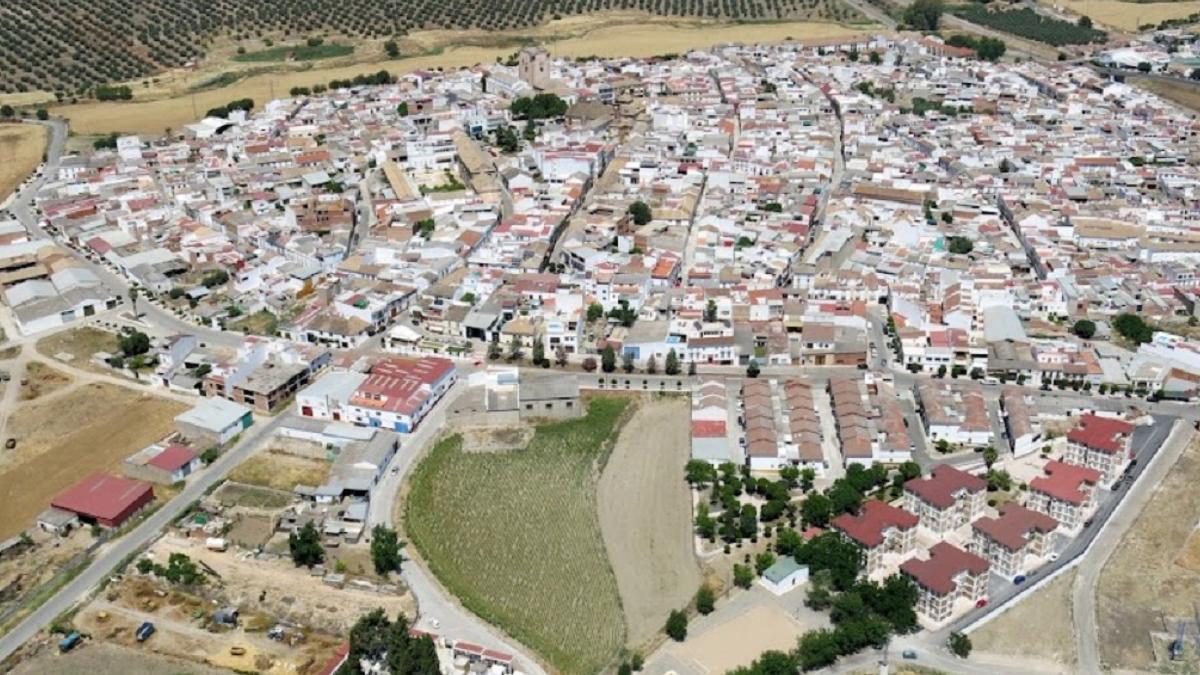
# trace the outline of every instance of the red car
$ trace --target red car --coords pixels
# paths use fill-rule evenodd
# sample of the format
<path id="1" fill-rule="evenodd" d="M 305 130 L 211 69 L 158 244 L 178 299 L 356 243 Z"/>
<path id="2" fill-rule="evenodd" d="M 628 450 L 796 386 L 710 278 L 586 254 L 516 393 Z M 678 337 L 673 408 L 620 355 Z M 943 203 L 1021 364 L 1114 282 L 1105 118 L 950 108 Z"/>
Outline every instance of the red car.
<path id="1" fill-rule="evenodd" d="M 978 600 L 975 606 L 978 608 L 982 608 L 988 605 L 988 600 L 985 598 L 980 598 L 982 599 Z"/>

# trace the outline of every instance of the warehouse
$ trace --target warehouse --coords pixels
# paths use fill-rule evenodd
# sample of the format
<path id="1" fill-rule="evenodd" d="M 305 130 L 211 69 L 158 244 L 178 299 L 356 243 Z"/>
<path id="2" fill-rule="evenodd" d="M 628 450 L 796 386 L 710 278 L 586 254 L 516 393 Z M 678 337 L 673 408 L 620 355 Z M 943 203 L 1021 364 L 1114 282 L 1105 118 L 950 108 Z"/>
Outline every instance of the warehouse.
<path id="1" fill-rule="evenodd" d="M 83 523 L 94 523 L 103 527 L 114 528 L 119 526 L 152 502 L 154 497 L 153 488 L 148 484 L 96 472 L 54 498 L 51 503 L 52 509 L 75 514 Z"/>

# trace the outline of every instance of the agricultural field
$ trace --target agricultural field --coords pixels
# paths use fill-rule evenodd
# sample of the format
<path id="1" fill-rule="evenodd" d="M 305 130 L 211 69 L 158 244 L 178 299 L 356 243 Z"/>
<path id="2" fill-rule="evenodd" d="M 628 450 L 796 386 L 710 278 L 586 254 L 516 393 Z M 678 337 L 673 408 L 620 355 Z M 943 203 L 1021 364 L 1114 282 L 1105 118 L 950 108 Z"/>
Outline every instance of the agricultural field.
<path id="1" fill-rule="evenodd" d="M 584 418 L 539 426 L 527 447 L 488 453 L 465 453 L 460 435 L 441 439 L 416 469 L 410 481 L 403 520 L 405 535 L 438 579 L 472 611 L 533 650 L 562 673 L 596 673 L 612 665 L 625 642 L 625 627 L 617 582 L 607 556 L 597 511 L 597 484 L 631 401 L 620 398 L 593 398 Z"/>
<path id="2" fill-rule="evenodd" d="M 233 57 L 233 61 L 250 63 L 265 62 L 300 61 L 308 61 L 344 57 L 353 54 L 355 47 L 335 43 L 323 44 L 284 45 L 251 52 L 241 53 Z"/>
<path id="3" fill-rule="evenodd" d="M 1181 0 L 1177 2 L 1134 2 L 1123 0 L 1056 0 L 1052 3 L 1047 0 L 1043 0 L 1048 4 L 1057 5 L 1074 13 L 1090 17 L 1097 24 L 1125 31 L 1135 31 L 1144 25 L 1156 25 L 1164 21 L 1182 19 L 1200 11 L 1200 0 Z"/>
<path id="4" fill-rule="evenodd" d="M 1040 14 L 1029 8 L 1013 10 L 1004 10 L 992 9 L 976 3 L 954 6 L 951 11 L 955 15 L 970 22 L 1029 39 L 1055 46 L 1076 45 L 1103 42 L 1107 37 L 1103 31 L 1086 27 Z"/>
<path id="5" fill-rule="evenodd" d="M 49 135 L 49 130 L 41 125 L 29 124 L 2 124 L 0 128 L 0 156 L 6 159 L 0 165 L 0 201 L 6 199 L 35 169 L 40 163 Z"/>
<path id="6" fill-rule="evenodd" d="M 113 385 L 89 383 L 51 400 L 29 402 L 18 407 L 9 420 L 9 434 L 18 439 L 18 448 L 4 453 L 0 468 L 0 538 L 10 537 L 29 526 L 55 495 L 92 472 L 114 469 L 125 457 L 168 434 L 173 427 L 173 418 L 187 408 L 182 404 Z"/>
<path id="7" fill-rule="evenodd" d="M 219 52 L 194 68 L 167 70 L 142 85 L 132 87 L 132 102 L 85 102 L 54 107 L 53 112 L 70 119 L 72 131 L 78 134 L 106 134 L 113 131 L 155 134 L 192 122 L 205 111 L 245 97 L 260 103 L 286 95 L 292 87 L 310 87 L 337 79 L 349 79 L 385 68 L 396 75 L 414 70 L 467 67 L 509 57 L 520 45 L 538 43 L 557 56 L 641 57 L 707 47 L 726 42 L 770 42 L 827 38 L 861 34 L 866 28 L 824 21 L 820 11 L 814 11 L 810 20 L 752 24 L 693 19 L 655 17 L 640 13 L 606 13 L 564 18 L 526 29 L 500 32 L 471 29 L 422 31 L 399 38 L 400 58 L 387 60 L 381 41 L 368 45 L 358 42 L 352 64 L 336 63 L 315 67 L 313 63 L 277 64 L 272 73 L 258 64 L 251 70 L 231 60 L 237 53 L 227 39 L 223 41 Z M 821 3 L 838 3 L 842 0 L 817 0 Z M 854 21 L 861 17 L 854 15 L 843 20 Z"/>
<path id="8" fill-rule="evenodd" d="M 1200 443 L 1193 442 L 1160 484 L 1101 572 L 1097 592 L 1097 630 L 1103 638 L 1100 642 L 1101 662 L 1114 669 L 1152 670 L 1154 663 L 1151 634 L 1164 632 L 1164 621 L 1173 628 L 1178 619 L 1194 620 L 1195 600 L 1200 593 L 1200 537 L 1196 534 L 1200 519 L 1200 503 L 1194 497 L 1194 485 L 1200 478 Z"/>
<path id="9" fill-rule="evenodd" d="M 616 577 L 627 626 L 627 646 L 634 650 L 650 640 L 661 630 L 671 610 L 688 605 L 700 584 L 700 573 L 693 553 L 690 494 L 683 471 L 690 454 L 689 401 L 680 397 L 662 398 L 642 402 L 621 432 L 599 482 L 599 514 L 601 530 Z"/>
<path id="10" fill-rule="evenodd" d="M 1151 78 L 1132 77 L 1127 77 L 1127 82 L 1134 86 L 1151 92 L 1193 111 L 1200 112 L 1200 88 L 1188 82 L 1174 82 Z M 1179 334 L 1187 335 L 1197 329 L 1181 324 L 1177 324 L 1168 328 L 1175 331 L 1184 331 Z M 1168 330 L 1166 326 L 1162 330 Z"/>

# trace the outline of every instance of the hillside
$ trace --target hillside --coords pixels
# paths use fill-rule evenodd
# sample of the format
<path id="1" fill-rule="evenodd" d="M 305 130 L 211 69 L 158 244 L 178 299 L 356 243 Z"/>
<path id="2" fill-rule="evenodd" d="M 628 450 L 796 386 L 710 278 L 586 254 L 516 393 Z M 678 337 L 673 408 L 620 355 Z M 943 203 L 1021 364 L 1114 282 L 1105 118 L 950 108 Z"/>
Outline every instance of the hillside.
<path id="1" fill-rule="evenodd" d="M 253 4 L 228 0 L 95 0 L 86 4 L 61 0 L 31 0 L 0 3 L 0 94 L 41 90 L 52 91 L 61 100 L 92 95 L 97 84 L 136 81 L 165 69 L 200 61 L 215 37 L 262 44 L 263 38 L 295 42 L 314 35 L 378 39 L 398 37 L 415 30 L 438 28 L 477 28 L 491 31 L 527 27 L 561 15 L 613 10 L 638 10 L 666 16 L 721 18 L 734 20 L 817 19 L 846 19 L 854 12 L 829 0 L 270 0 Z"/>

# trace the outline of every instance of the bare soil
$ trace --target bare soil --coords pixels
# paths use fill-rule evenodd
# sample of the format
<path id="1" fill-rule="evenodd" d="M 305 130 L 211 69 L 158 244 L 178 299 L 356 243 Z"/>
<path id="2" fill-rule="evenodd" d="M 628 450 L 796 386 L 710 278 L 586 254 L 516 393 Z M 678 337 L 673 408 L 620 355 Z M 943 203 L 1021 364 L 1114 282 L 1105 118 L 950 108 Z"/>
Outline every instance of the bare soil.
<path id="1" fill-rule="evenodd" d="M 636 648 L 652 639 L 661 629 L 671 610 L 686 606 L 700 585 L 700 573 L 692 548 L 690 495 L 683 471 L 690 452 L 688 423 L 689 407 L 686 398 L 664 397 L 644 401 L 622 430 L 600 480 L 598 490 L 599 519 L 605 546 L 616 576 L 626 621 L 628 646 Z"/>
<path id="2" fill-rule="evenodd" d="M 795 648 L 796 642 L 805 631 L 805 627 L 776 606 L 754 606 L 744 613 L 681 644 L 673 646 L 673 651 L 681 657 L 698 664 L 708 673 L 724 673 L 741 666 L 747 665 L 764 652 L 770 650 L 790 651 Z"/>
<path id="3" fill-rule="evenodd" d="M 71 376 L 48 365 L 38 361 L 31 361 L 27 365 L 19 396 L 21 401 L 32 401 L 62 389 L 73 382 Z"/>
<path id="4" fill-rule="evenodd" d="M 43 675 L 50 672 L 59 675 L 96 675 L 100 673 L 137 673 L 141 675 L 177 675 L 184 673 L 191 675 L 231 675 L 233 671 L 200 664 L 194 662 L 156 653 L 147 649 L 135 648 L 100 642 L 86 644 L 66 654 L 59 654 L 56 648 L 50 647 L 42 650 L 36 657 L 26 660 L 11 671 L 13 675 Z"/>
<path id="5" fill-rule="evenodd" d="M 1111 668 L 1149 669 L 1155 666 L 1150 638 L 1151 633 L 1164 631 L 1164 618 L 1173 629 L 1178 619 L 1195 619 L 1195 600 L 1200 594 L 1200 573 L 1179 563 L 1193 561 L 1195 543 L 1190 541 L 1200 519 L 1200 500 L 1195 499 L 1195 486 L 1200 479 L 1200 444 L 1193 443 L 1184 453 L 1156 491 L 1101 573 L 1097 598 L 1097 616 L 1102 662 Z"/>
<path id="6" fill-rule="evenodd" d="M 972 634 L 971 639 L 975 650 L 1010 658 L 1034 657 L 1053 661 L 1069 669 L 1076 661 L 1072 619 L 1072 587 L 1077 573 L 1073 570 L 1060 576 Z M 1030 626 L 1037 626 L 1037 630 L 1030 630 Z"/>
<path id="7" fill-rule="evenodd" d="M 49 358 L 57 359 L 60 354 L 69 354 L 72 358 L 68 361 L 72 367 L 102 374 L 113 374 L 112 370 L 92 364 L 92 357 L 96 352 L 115 353 L 118 348 L 118 337 L 112 333 L 91 327 L 82 327 L 60 332 L 37 341 L 37 351 Z"/>
<path id="8" fill-rule="evenodd" d="M 236 467 L 229 475 L 230 480 L 249 485 L 260 486 L 290 493 L 297 485 L 319 486 L 327 480 L 332 465 L 327 461 L 305 458 L 270 450 L 265 450 L 250 457 Z"/>
<path id="9" fill-rule="evenodd" d="M 0 128 L 0 157 L 5 158 L 0 164 L 0 202 L 8 197 L 34 170 L 41 162 L 41 158 L 47 143 L 49 132 L 47 128 L 40 125 L 30 124 L 2 124 Z"/>

